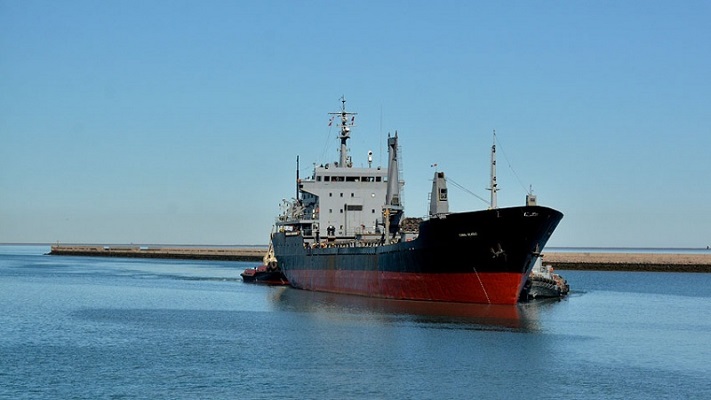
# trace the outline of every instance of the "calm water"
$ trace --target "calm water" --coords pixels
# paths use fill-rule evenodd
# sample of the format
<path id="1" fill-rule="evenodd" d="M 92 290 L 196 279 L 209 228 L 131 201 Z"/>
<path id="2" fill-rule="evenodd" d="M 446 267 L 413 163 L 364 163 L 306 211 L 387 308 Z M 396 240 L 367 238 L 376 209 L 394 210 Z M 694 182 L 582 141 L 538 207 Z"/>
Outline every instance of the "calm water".
<path id="1" fill-rule="evenodd" d="M 563 271 L 574 292 L 567 300 L 528 303 L 515 307 L 468 306 L 379 300 L 305 292 L 288 288 L 243 285 L 238 273 L 251 263 L 109 259 L 42 256 L 50 248 L 0 246 L 0 398 L 145 398 L 366 399 L 579 398 L 590 399 L 711 398 L 711 274 L 690 274 Z"/>

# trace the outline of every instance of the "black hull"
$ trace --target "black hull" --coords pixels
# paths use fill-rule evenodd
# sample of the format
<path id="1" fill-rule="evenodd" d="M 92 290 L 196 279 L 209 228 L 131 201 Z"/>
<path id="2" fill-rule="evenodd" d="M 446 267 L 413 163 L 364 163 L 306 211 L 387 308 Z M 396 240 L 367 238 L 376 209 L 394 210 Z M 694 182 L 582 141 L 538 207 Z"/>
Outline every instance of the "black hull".
<path id="1" fill-rule="evenodd" d="M 544 247 L 563 215 L 555 210 L 537 205 L 470 212 L 449 214 L 442 218 L 432 218 L 421 223 L 419 235 L 415 240 L 388 245 L 369 247 L 356 247 L 306 248 L 299 233 L 279 232 L 273 235 L 274 252 L 280 267 L 293 286 L 305 289 L 393 298 L 507 304 L 515 303 L 539 253 Z"/>

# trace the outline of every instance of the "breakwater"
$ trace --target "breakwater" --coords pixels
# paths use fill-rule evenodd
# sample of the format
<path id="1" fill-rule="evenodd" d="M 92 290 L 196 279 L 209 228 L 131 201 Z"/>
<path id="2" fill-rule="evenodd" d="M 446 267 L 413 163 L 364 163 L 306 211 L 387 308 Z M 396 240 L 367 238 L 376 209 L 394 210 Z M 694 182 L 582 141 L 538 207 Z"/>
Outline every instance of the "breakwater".
<path id="1" fill-rule="evenodd" d="M 697 254 L 675 253 L 606 253 L 586 252 L 574 253 L 561 252 L 557 253 L 545 253 L 543 259 L 544 263 L 552 265 L 555 269 L 570 270 L 630 271 L 679 272 L 711 272 L 711 252 Z"/>
<path id="2" fill-rule="evenodd" d="M 544 263 L 552 265 L 555 269 L 566 270 L 634 271 L 683 272 L 711 272 L 711 252 L 699 254 L 669 253 L 607 253 L 585 252 L 552 252 L 544 254 Z M 238 261 L 261 261 L 266 252 L 266 248 L 250 247 L 166 247 L 82 245 L 53 245 L 49 254 L 63 256 L 125 257 L 132 258 L 157 258 L 211 260 Z"/>
<path id="3" fill-rule="evenodd" d="M 261 261 L 266 253 L 266 248 L 226 247 L 160 247 L 138 246 L 114 246 L 92 245 L 53 245 L 49 254 L 61 256 L 119 257 L 134 258 L 192 259 L 203 260 L 238 261 Z"/>

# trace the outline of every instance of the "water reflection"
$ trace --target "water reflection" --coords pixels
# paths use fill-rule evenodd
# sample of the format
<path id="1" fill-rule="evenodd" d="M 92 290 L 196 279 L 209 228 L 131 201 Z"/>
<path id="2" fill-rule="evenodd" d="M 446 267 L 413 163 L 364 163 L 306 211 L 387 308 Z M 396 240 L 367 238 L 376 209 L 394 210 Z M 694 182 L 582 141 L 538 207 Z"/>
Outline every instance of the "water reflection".
<path id="1" fill-rule="evenodd" d="M 373 321 L 391 322 L 404 322 L 428 325 L 439 328 L 522 331 L 538 331 L 538 307 L 548 303 L 534 302 L 512 306 L 400 300 L 387 299 L 300 290 L 288 287 L 275 288 L 269 300 L 276 311 L 316 313 L 333 317 L 356 318 L 366 318 Z"/>

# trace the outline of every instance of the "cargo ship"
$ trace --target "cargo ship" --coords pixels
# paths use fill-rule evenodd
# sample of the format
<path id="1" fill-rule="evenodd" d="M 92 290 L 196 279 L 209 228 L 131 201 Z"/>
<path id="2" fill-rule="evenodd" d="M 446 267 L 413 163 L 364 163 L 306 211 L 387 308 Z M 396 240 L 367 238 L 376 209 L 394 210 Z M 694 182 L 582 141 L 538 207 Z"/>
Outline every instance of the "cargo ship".
<path id="1" fill-rule="evenodd" d="M 529 195 L 524 206 L 498 208 L 496 202 L 496 140 L 492 146 L 491 157 L 490 206 L 483 210 L 463 212 L 449 212 L 447 181 L 445 173 L 435 169 L 428 215 L 422 218 L 405 218 L 401 195 L 404 183 L 400 178 L 398 133 L 388 134 L 388 168 L 372 167 L 372 152 L 368 152 L 367 167 L 354 167 L 347 145 L 357 113 L 348 112 L 343 98 L 341 110 L 331 114 L 331 121 L 338 120 L 340 145 L 339 161 L 314 167 L 312 175 L 301 180 L 297 156 L 296 197 L 288 201 L 284 200 L 271 240 L 278 266 L 293 287 L 308 290 L 349 294 L 383 298 L 489 304 L 515 304 L 538 257 L 563 216 L 559 211 L 536 204 L 535 196 Z"/>

